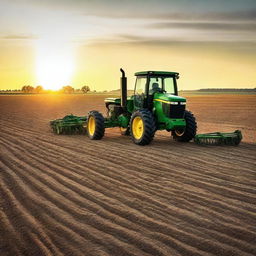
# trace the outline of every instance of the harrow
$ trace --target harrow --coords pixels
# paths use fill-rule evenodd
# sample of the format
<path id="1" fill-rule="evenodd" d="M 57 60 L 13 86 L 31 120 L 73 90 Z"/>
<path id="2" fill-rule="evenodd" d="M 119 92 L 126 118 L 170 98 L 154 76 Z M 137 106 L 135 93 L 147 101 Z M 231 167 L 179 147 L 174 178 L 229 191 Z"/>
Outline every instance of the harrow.
<path id="1" fill-rule="evenodd" d="M 54 133 L 59 134 L 57 135 L 64 134 L 84 134 L 86 131 L 85 127 L 87 119 L 87 117 L 85 116 L 79 117 L 72 114 L 70 115 L 68 115 L 61 119 L 58 119 L 50 121 L 50 125 Z"/>
<path id="2" fill-rule="evenodd" d="M 194 139 L 195 143 L 202 145 L 237 145 L 241 142 L 242 138 L 242 134 L 240 130 L 237 130 L 232 133 L 222 133 L 218 132 L 202 134 L 197 134 Z"/>

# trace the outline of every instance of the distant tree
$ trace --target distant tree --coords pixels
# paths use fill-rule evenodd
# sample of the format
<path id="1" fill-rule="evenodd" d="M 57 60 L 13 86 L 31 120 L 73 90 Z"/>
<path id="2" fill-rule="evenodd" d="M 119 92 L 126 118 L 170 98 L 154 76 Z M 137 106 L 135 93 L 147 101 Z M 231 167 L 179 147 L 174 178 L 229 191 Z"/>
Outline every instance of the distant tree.
<path id="1" fill-rule="evenodd" d="M 43 88 L 41 85 L 39 85 L 35 87 L 34 92 L 37 93 L 42 93 L 44 89 Z"/>
<path id="2" fill-rule="evenodd" d="M 27 86 L 23 86 L 21 90 L 22 90 L 23 93 L 33 93 L 34 89 L 35 88 L 29 85 L 25 85 Z"/>
<path id="3" fill-rule="evenodd" d="M 61 90 L 59 90 L 63 93 L 68 94 L 74 93 L 75 89 L 72 87 L 68 85 L 69 86 L 63 86 Z"/>
<path id="4" fill-rule="evenodd" d="M 81 90 L 83 93 L 88 93 L 90 90 L 89 86 L 86 85 L 82 87 Z"/>
<path id="5" fill-rule="evenodd" d="M 27 86 L 23 86 L 21 90 L 23 90 L 21 91 L 25 93 L 27 90 Z"/>

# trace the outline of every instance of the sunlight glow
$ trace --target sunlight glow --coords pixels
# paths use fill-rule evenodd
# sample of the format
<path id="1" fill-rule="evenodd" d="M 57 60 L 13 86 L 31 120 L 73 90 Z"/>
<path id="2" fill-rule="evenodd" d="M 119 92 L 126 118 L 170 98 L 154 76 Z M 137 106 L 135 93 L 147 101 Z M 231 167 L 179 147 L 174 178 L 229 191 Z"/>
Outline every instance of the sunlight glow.
<path id="1" fill-rule="evenodd" d="M 37 83 L 41 85 L 48 90 L 59 90 L 62 86 L 69 85 L 71 81 L 74 70 L 74 61 L 73 50 L 69 43 L 63 40 L 56 40 L 42 39 L 38 40 L 36 48 L 37 53 L 36 57 L 37 75 Z"/>

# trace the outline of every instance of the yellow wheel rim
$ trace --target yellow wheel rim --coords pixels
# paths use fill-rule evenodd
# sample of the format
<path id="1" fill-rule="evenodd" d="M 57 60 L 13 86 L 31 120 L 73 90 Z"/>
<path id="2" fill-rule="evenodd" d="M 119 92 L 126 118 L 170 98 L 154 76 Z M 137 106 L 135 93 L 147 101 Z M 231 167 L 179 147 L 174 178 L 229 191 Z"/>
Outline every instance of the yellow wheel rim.
<path id="1" fill-rule="evenodd" d="M 93 116 L 90 116 L 88 122 L 88 129 L 89 135 L 93 136 L 95 131 L 96 126 L 95 119 Z"/>
<path id="2" fill-rule="evenodd" d="M 132 124 L 132 131 L 135 138 L 136 139 L 141 139 L 142 136 L 144 131 L 144 127 L 143 120 L 142 121 L 141 117 L 138 116 L 134 118 Z"/>
<path id="3" fill-rule="evenodd" d="M 175 130 L 175 134 L 180 137 L 181 136 L 184 134 L 185 130 Z"/>

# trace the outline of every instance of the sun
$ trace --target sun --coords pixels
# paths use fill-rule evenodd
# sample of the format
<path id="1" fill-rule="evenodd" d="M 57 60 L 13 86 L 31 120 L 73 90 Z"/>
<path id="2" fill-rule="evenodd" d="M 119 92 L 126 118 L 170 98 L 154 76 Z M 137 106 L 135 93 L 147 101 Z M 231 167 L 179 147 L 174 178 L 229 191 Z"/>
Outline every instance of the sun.
<path id="1" fill-rule="evenodd" d="M 71 81 L 74 70 L 74 61 L 73 50 L 69 43 L 64 41 L 58 40 L 49 40 L 43 39 L 45 40 L 39 40 L 36 49 L 36 65 L 37 79 L 37 83 L 42 85 L 45 89 L 50 90 L 59 90 L 62 86 L 69 85 Z"/>

